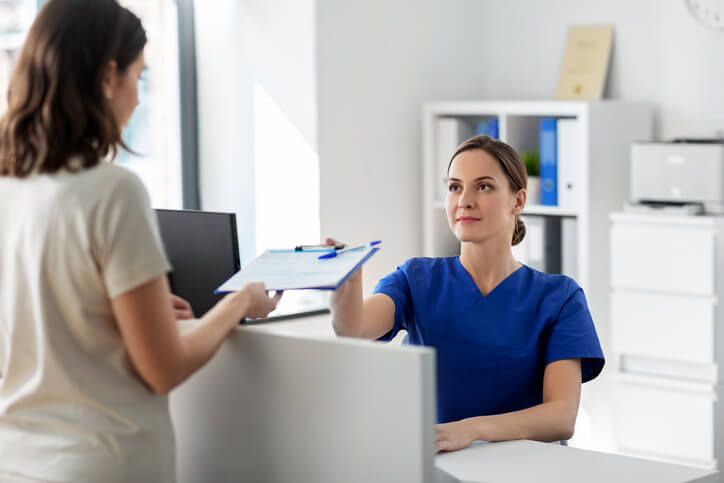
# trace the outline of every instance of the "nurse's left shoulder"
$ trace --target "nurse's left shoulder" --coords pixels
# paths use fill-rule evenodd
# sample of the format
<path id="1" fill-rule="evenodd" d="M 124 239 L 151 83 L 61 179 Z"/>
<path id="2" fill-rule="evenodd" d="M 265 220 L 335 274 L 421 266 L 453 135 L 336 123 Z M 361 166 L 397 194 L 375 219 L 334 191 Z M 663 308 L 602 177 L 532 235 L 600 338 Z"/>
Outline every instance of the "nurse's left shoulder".
<path id="1" fill-rule="evenodd" d="M 583 291 L 579 284 L 572 278 L 566 275 L 560 274 L 551 274 L 540 271 L 524 265 L 523 269 L 527 269 L 531 284 L 545 297 L 554 297 L 558 298 L 563 302 L 580 291 L 580 295 L 584 297 Z"/>

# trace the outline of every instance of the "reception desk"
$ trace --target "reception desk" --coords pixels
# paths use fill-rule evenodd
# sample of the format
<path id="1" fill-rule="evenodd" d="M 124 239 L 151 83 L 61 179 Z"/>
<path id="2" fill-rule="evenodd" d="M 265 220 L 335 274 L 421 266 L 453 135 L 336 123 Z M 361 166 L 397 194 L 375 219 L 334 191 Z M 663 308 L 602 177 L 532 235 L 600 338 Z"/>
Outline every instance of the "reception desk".
<path id="1" fill-rule="evenodd" d="M 389 482 L 442 483 L 465 482 L 660 482 L 719 482 L 716 472 L 695 468 L 529 441 L 479 444 L 457 452 L 434 455 L 435 385 L 434 378 L 435 354 L 431 349 L 387 344 L 333 337 L 328 315 L 299 321 L 238 327 L 210 362 L 170 395 L 170 406 L 176 435 L 177 477 L 178 483 L 210 482 L 380 483 Z"/>
<path id="2" fill-rule="evenodd" d="M 676 483 L 685 482 L 712 483 L 720 481 L 718 473 L 714 471 L 636 458 L 532 441 L 509 441 L 496 443 L 484 443 L 456 452 L 436 455 L 435 466 L 439 470 L 438 481 L 456 482 L 515 483 L 610 483 Z"/>

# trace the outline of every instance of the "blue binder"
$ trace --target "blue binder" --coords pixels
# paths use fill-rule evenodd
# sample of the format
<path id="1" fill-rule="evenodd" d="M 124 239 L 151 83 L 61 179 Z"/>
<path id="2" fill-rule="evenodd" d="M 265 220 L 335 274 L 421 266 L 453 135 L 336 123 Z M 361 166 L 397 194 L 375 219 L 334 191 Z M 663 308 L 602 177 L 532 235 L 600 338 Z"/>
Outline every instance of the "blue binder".
<path id="1" fill-rule="evenodd" d="M 548 206 L 557 206 L 557 146 L 557 120 L 553 118 L 545 118 L 540 120 L 540 165 L 541 187 L 541 204 Z"/>
<path id="2" fill-rule="evenodd" d="M 488 135 L 493 138 L 495 139 L 499 139 L 499 122 L 498 118 L 493 118 L 489 121 L 488 126 Z"/>
<path id="3" fill-rule="evenodd" d="M 492 118 L 488 121 L 482 121 L 477 124 L 476 135 L 487 135 L 495 139 L 499 139 L 499 123 L 498 118 Z"/>

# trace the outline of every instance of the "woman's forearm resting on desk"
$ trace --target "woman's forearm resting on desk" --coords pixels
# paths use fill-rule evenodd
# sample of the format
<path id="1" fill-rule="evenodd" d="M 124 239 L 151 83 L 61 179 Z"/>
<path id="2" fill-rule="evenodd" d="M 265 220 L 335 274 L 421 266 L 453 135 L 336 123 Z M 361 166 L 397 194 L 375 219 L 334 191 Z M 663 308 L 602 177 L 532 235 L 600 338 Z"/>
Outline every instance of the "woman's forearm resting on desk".
<path id="1" fill-rule="evenodd" d="M 542 403 L 526 409 L 497 415 L 473 417 L 458 421 L 436 425 L 436 451 L 453 451 L 465 448 L 476 440 L 495 441 L 526 439 L 548 442 L 569 439 L 573 434 L 580 398 L 581 376 L 581 364 L 578 358 L 550 363 L 545 370 Z"/>
<path id="2" fill-rule="evenodd" d="M 165 276 L 160 276 L 111 300 L 113 312 L 133 364 L 139 375 L 154 392 L 165 394 L 182 382 L 212 357 L 226 336 L 243 317 L 264 317 L 275 308 L 281 294 L 271 297 L 267 297 L 263 284 L 249 284 L 240 291 L 231 294 L 222 299 L 200 319 L 200 323 L 191 330 L 180 335 L 174 315 L 177 304 L 165 303 L 169 298 L 168 283 Z"/>

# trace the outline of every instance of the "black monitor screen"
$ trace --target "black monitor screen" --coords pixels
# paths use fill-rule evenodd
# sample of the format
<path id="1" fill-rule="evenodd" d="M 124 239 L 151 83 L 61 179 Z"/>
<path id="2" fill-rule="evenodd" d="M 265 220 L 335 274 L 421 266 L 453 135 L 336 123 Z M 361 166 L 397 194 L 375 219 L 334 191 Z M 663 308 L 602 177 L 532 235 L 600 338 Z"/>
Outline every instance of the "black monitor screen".
<path id="1" fill-rule="evenodd" d="M 215 289 L 240 269 L 235 215 L 231 213 L 217 213 L 187 210 L 156 210 L 158 217 L 161 235 L 172 270 L 169 276 L 171 292 L 189 301 L 196 317 L 200 317 L 214 305 L 223 295 L 214 294 Z"/>

